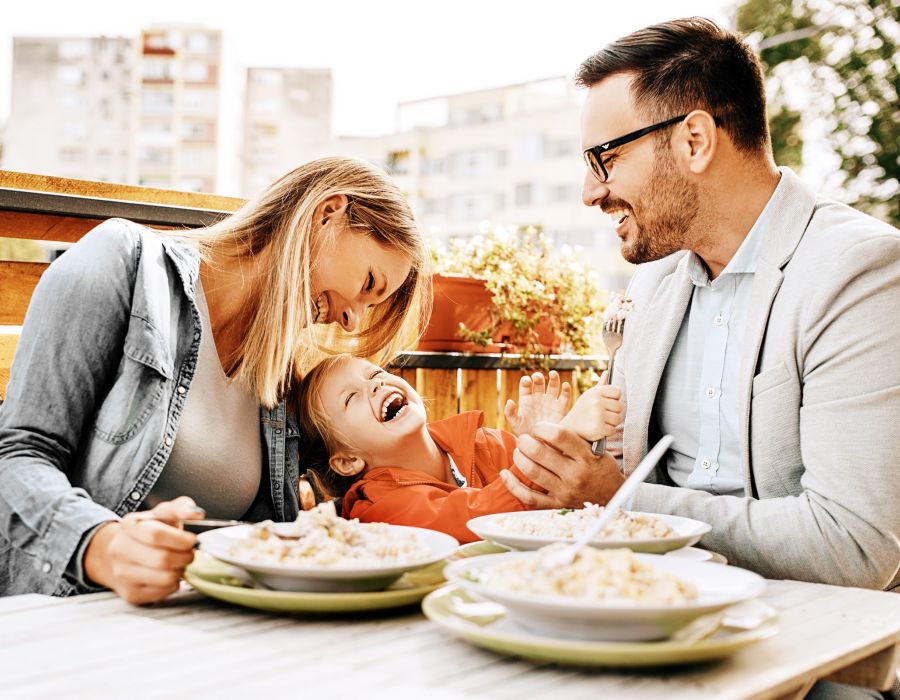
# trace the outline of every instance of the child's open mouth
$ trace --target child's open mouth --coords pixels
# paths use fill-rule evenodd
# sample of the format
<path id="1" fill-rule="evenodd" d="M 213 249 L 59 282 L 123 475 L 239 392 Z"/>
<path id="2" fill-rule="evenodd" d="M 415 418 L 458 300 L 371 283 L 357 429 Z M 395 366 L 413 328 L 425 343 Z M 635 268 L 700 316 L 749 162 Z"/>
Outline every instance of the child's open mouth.
<path id="1" fill-rule="evenodd" d="M 394 419 L 406 409 L 408 402 L 404 396 L 399 391 L 392 391 L 386 398 L 382 404 L 381 411 L 381 418 L 382 422 L 388 422 Z"/>

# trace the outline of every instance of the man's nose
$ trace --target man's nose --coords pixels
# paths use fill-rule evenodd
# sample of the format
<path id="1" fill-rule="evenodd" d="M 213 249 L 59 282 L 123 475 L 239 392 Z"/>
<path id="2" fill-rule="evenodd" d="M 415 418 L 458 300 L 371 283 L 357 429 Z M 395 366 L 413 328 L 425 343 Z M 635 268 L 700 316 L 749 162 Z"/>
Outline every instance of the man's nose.
<path id="1" fill-rule="evenodd" d="M 582 199 L 585 206 L 601 206 L 603 202 L 609 195 L 609 189 L 606 184 L 601 182 L 597 177 L 590 169 L 586 169 L 583 182 Z"/>

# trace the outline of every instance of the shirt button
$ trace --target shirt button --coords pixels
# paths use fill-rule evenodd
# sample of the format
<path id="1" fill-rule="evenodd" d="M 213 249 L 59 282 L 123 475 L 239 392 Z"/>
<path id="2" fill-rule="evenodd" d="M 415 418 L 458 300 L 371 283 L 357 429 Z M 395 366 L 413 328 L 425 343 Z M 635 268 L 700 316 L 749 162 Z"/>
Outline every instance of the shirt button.
<path id="1" fill-rule="evenodd" d="M 136 491 L 131 492 L 130 497 L 131 500 L 135 501 L 139 501 L 141 497 L 141 496 L 140 492 Z"/>
<path id="2" fill-rule="evenodd" d="M 48 573 L 52 570 L 52 566 L 50 562 L 44 562 L 42 566 L 42 570 L 44 573 Z"/>
<path id="3" fill-rule="evenodd" d="M 705 392 L 706 396 L 710 398 L 711 398 L 715 397 L 716 393 L 716 389 L 713 387 L 708 387 Z"/>
<path id="4" fill-rule="evenodd" d="M 701 463 L 702 468 L 707 470 L 710 469 L 711 465 L 711 461 L 708 459 L 703 459 Z"/>
<path id="5" fill-rule="evenodd" d="M 725 321 L 723 317 L 724 316 L 718 315 L 714 318 L 714 322 L 713 320 L 715 326 L 721 326 L 723 325 Z"/>
<path id="6" fill-rule="evenodd" d="M 186 393 L 186 388 L 183 386 L 178 386 L 177 389 L 177 393 L 182 395 Z"/>
<path id="7" fill-rule="evenodd" d="M 171 437 L 166 437 L 164 441 L 164 444 L 167 446 L 171 446 L 173 443 L 173 441 Z"/>

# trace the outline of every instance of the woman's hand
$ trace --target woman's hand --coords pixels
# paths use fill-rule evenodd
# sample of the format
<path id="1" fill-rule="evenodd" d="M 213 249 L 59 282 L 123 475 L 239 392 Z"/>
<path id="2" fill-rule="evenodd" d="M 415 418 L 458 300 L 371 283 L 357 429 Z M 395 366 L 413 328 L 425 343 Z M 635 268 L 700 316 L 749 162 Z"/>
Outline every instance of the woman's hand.
<path id="1" fill-rule="evenodd" d="M 203 513 L 189 497 L 182 497 L 161 503 L 151 510 L 129 513 L 120 520 L 102 525 L 94 534 L 85 552 L 83 563 L 85 574 L 93 582 L 111 589 L 128 602 L 137 605 L 156 602 L 177 591 L 183 571 L 193 559 L 196 536 L 181 529 L 182 521 L 203 517 Z"/>
<path id="2" fill-rule="evenodd" d="M 539 422 L 559 423 L 566 414 L 571 396 L 571 388 L 568 382 L 564 382 L 560 386 L 560 377 L 556 371 L 550 371 L 546 384 L 542 373 L 537 372 L 530 376 L 524 376 L 520 379 L 518 407 L 513 399 L 508 400 L 503 410 L 511 432 L 518 436 L 531 433 L 535 425 Z"/>

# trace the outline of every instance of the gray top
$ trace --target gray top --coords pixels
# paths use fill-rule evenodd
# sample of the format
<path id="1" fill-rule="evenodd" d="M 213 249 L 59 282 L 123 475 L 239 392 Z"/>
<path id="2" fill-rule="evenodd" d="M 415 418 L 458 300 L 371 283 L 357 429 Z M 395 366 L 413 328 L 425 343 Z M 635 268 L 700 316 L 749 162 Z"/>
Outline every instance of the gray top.
<path id="1" fill-rule="evenodd" d="M 248 511 L 259 488 L 262 452 L 257 399 L 243 383 L 230 380 L 224 373 L 214 340 L 204 291 L 198 278 L 195 298 L 200 315 L 202 331 L 197 365 L 192 386 L 187 394 L 183 412 L 171 453 L 165 468 L 147 498 L 147 507 L 184 495 L 190 496 L 212 518 L 239 519 Z"/>

